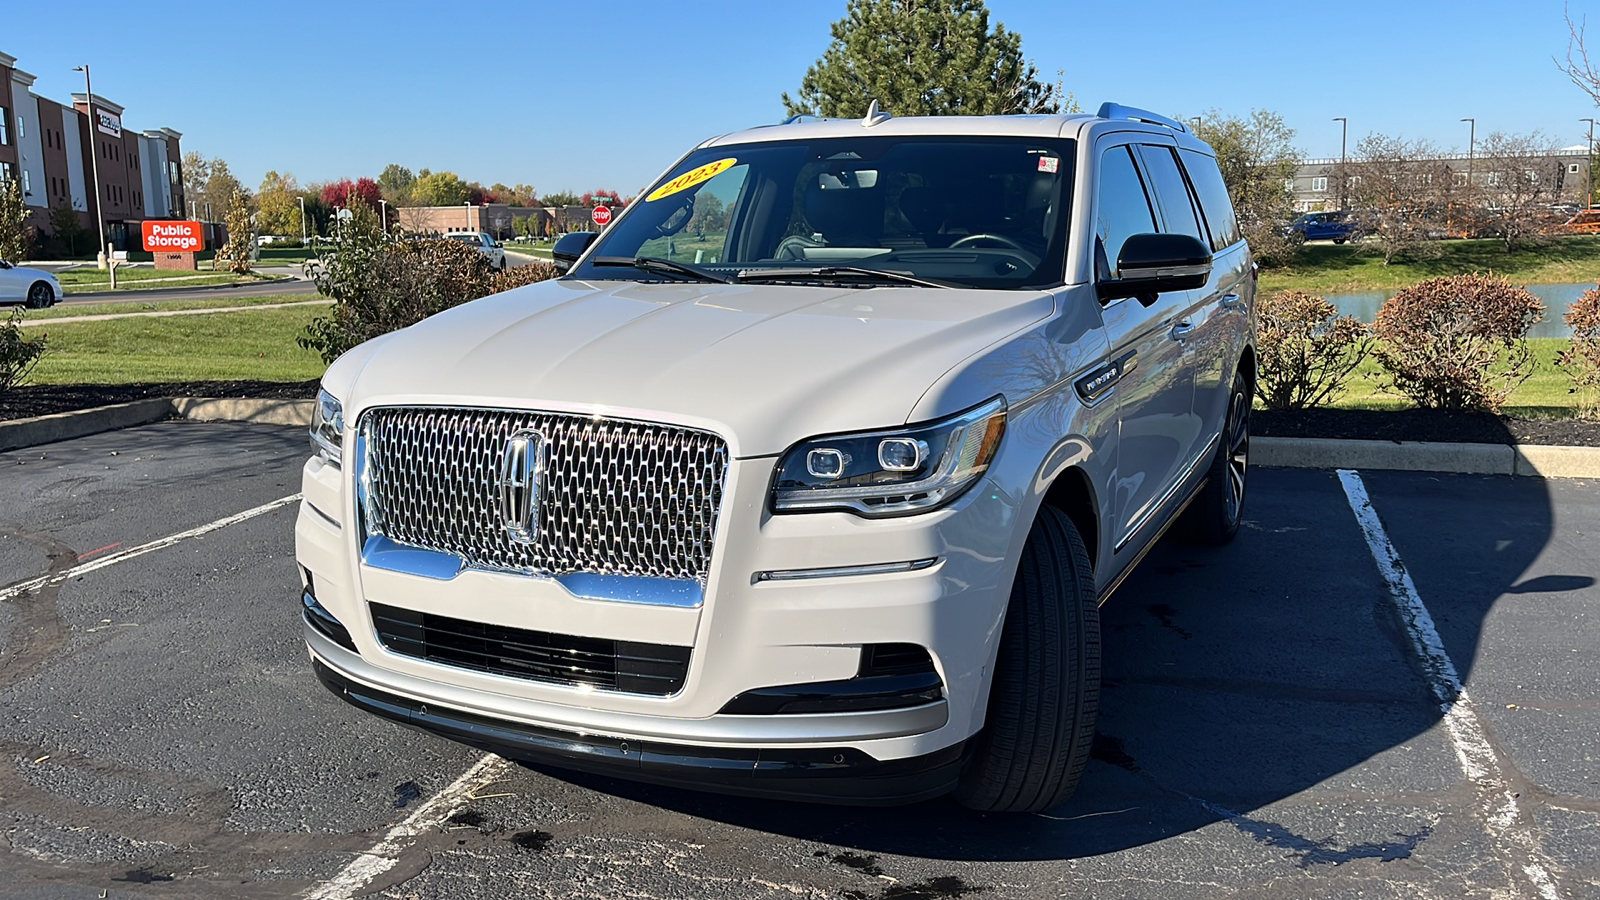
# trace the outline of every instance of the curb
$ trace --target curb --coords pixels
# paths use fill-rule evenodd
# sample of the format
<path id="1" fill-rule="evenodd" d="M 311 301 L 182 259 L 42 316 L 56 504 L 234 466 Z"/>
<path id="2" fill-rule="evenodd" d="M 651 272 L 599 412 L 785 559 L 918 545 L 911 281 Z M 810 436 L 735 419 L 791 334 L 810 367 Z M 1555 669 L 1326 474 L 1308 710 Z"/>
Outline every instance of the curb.
<path id="1" fill-rule="evenodd" d="M 1265 467 L 1394 470 L 1555 478 L 1600 478 L 1600 447 L 1344 440 L 1334 439 L 1257 437 L 1252 440 L 1251 463 Z M 159 398 L 0 423 L 0 452 L 156 422 L 173 416 L 196 421 L 227 421 L 309 428 L 314 400 L 179 397 Z"/>
<path id="2" fill-rule="evenodd" d="M 1251 463 L 1259 466 L 1327 469 L 1340 468 L 1520 476 L 1554 478 L 1600 478 L 1600 448 L 1539 445 L 1512 445 L 1469 443 L 1372 441 L 1337 439 L 1256 437 L 1251 441 Z"/>
<path id="3" fill-rule="evenodd" d="M 0 452 L 56 442 L 99 433 L 158 422 L 174 416 L 197 421 L 232 421 L 262 424 L 309 427 L 314 401 L 228 398 L 223 399 L 182 397 L 178 398 L 156 398 L 84 410 L 55 414 L 0 423 Z"/>

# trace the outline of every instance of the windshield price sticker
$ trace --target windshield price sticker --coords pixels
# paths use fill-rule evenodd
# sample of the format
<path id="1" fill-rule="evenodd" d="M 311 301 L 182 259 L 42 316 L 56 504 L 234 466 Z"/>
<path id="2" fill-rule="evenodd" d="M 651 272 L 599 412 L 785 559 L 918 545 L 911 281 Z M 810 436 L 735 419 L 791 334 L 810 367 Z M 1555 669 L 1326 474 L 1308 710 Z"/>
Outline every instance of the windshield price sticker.
<path id="1" fill-rule="evenodd" d="M 725 158 L 701 166 L 683 174 L 663 184 L 646 197 L 647 202 L 654 201 L 671 195 L 708 180 L 736 165 L 736 158 Z"/>

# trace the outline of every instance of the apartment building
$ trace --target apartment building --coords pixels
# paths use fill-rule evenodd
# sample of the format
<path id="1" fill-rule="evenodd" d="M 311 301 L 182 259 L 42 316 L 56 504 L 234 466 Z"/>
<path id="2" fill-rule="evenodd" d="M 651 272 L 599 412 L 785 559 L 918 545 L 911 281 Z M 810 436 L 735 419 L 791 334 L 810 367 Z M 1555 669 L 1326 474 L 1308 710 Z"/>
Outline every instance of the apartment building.
<path id="1" fill-rule="evenodd" d="M 181 218 L 184 209 L 180 133 L 169 128 L 139 131 L 123 127 L 123 107 L 99 95 L 72 94 L 70 106 L 33 94 L 34 76 L 16 67 L 17 59 L 0 51 L 0 179 L 20 179 L 29 213 L 28 223 L 42 234 L 51 234 L 50 210 L 64 207 L 75 211 L 85 232 L 96 235 L 103 210 L 107 240 L 123 250 L 138 242 L 139 223 L 149 218 Z"/>
<path id="2" fill-rule="evenodd" d="M 1545 180 L 1551 203 L 1582 203 L 1589 185 L 1590 154 L 1582 145 L 1553 151 L 1527 162 L 1528 168 L 1521 174 L 1524 178 Z M 1337 174 L 1341 161 L 1337 158 L 1305 160 L 1298 168 L 1289 185 L 1297 211 L 1308 212 L 1340 209 L 1341 198 Z M 1415 161 L 1419 173 L 1426 169 L 1442 171 L 1456 188 L 1465 186 L 1469 180 L 1491 204 L 1501 179 L 1506 174 L 1497 170 L 1494 161 L 1457 154 Z M 1360 173 L 1359 161 L 1351 158 L 1347 163 L 1352 173 Z"/>

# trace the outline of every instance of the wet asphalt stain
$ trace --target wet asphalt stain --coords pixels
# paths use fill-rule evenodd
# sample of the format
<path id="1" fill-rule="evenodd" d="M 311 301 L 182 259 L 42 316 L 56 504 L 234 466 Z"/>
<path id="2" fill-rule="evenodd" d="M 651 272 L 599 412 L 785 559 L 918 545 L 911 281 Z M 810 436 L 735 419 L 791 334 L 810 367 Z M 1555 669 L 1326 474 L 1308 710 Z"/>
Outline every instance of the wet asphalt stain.
<path id="1" fill-rule="evenodd" d="M 861 855 L 848 852 L 843 852 L 832 856 L 831 862 L 851 868 L 869 876 L 880 876 L 885 874 L 883 869 L 876 865 L 877 857 L 872 855 Z"/>
<path id="2" fill-rule="evenodd" d="M 1091 758 L 1136 773 L 1140 771 L 1135 759 L 1126 752 L 1121 739 L 1098 732 L 1094 737 L 1091 749 Z"/>
<path id="3" fill-rule="evenodd" d="M 449 826 L 476 827 L 481 828 L 487 820 L 482 814 L 475 810 L 468 809 L 459 811 L 451 815 L 446 821 Z"/>
<path id="4" fill-rule="evenodd" d="M 1434 832 L 1432 826 L 1426 826 L 1414 833 L 1394 833 L 1396 840 L 1359 843 L 1341 847 L 1331 837 L 1315 840 L 1298 835 L 1278 824 L 1237 816 L 1231 821 L 1239 830 L 1265 846 L 1288 849 L 1295 858 L 1297 866 L 1303 870 L 1320 865 L 1339 865 L 1359 859 L 1375 859 L 1381 862 L 1391 862 L 1410 858 L 1418 846 Z"/>
<path id="5" fill-rule="evenodd" d="M 543 852 L 554 839 L 553 835 L 542 830 L 530 829 L 513 834 L 510 838 L 511 843 L 520 848 L 534 852 Z"/>
<path id="6" fill-rule="evenodd" d="M 915 883 L 891 885 L 874 897 L 862 891 L 847 890 L 841 895 L 848 900 L 947 900 L 986 891 L 985 887 L 969 885 L 958 876 L 939 876 Z"/>
<path id="7" fill-rule="evenodd" d="M 135 870 L 128 870 L 124 876 L 111 879 L 115 881 L 142 884 L 148 884 L 160 882 L 174 882 L 173 876 L 156 873 L 147 868 L 142 868 Z"/>
<path id="8" fill-rule="evenodd" d="M 1176 625 L 1173 619 L 1177 611 L 1169 605 L 1157 603 L 1146 605 L 1147 611 L 1158 618 L 1162 626 L 1176 632 L 1185 640 L 1191 639 L 1194 634 Z"/>
<path id="9" fill-rule="evenodd" d="M 395 797 L 393 803 L 394 809 L 402 809 L 412 802 L 421 797 L 421 789 L 413 779 L 394 786 Z"/>

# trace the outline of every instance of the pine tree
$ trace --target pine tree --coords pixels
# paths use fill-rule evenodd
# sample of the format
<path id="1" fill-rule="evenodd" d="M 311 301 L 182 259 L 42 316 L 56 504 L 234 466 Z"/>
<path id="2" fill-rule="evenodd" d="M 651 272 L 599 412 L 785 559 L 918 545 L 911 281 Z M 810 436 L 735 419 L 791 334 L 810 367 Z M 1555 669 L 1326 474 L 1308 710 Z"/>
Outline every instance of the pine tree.
<path id="1" fill-rule="evenodd" d="M 810 113 L 831 117 L 862 117 L 873 100 L 893 115 L 977 115 L 1056 112 L 1073 108 L 1070 96 L 1063 96 L 1060 87 L 1040 83 L 1035 65 L 1021 56 L 1021 36 L 998 24 L 991 30 L 984 0 L 849 0 L 845 17 L 831 25 L 833 41 L 820 59 L 808 70 L 795 97 L 783 93 L 781 100 L 790 114 Z"/>

